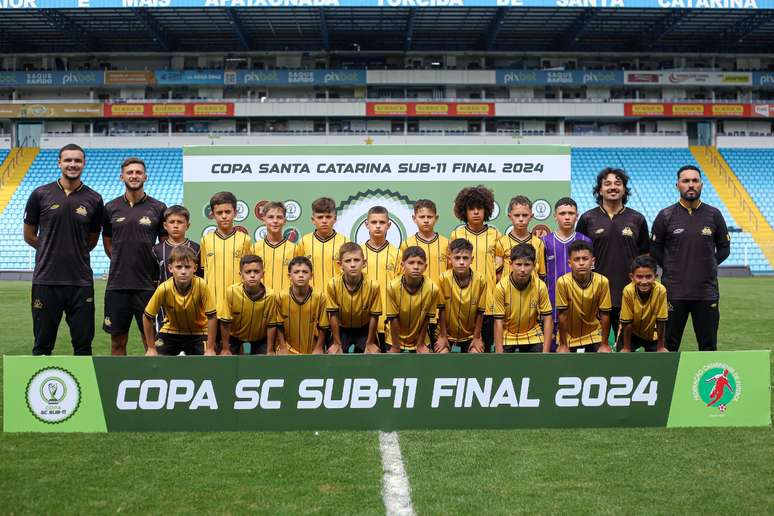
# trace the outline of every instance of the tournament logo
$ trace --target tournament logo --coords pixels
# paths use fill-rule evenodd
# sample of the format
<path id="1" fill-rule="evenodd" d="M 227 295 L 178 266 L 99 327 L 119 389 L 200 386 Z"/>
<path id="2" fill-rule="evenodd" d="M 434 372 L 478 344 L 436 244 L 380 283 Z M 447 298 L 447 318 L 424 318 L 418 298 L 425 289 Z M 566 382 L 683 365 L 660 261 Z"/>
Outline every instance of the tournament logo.
<path id="1" fill-rule="evenodd" d="M 551 213 L 551 209 L 550 205 L 547 200 L 543 199 L 537 199 L 533 204 L 533 211 L 535 219 L 540 221 L 545 220 L 549 217 Z"/>
<path id="2" fill-rule="evenodd" d="M 742 393 L 742 382 L 736 370 L 728 364 L 722 363 L 711 363 L 698 370 L 694 378 L 693 387 L 693 399 L 704 404 L 708 409 L 717 410 L 722 413 L 727 411 L 730 404 L 739 399 Z"/>
<path id="3" fill-rule="evenodd" d="M 364 224 L 369 208 L 375 205 L 382 205 L 388 210 L 391 226 L 387 233 L 387 240 L 397 248 L 401 243 L 408 235 L 404 224 L 412 220 L 413 210 L 413 202 L 405 195 L 386 189 L 370 189 L 351 196 L 341 203 L 337 210 L 338 214 L 335 230 L 348 236 L 351 241 L 361 244 L 365 243 L 370 237 Z"/>
<path id="4" fill-rule="evenodd" d="M 288 200 L 283 203 L 286 210 L 286 220 L 290 222 L 298 220 L 300 217 L 302 212 L 302 208 L 298 202 L 294 200 Z"/>
<path id="5" fill-rule="evenodd" d="M 283 233 L 283 237 L 292 243 L 296 243 L 300 240 L 301 236 L 299 229 L 293 226 L 289 226 L 284 229 Z"/>
<path id="6" fill-rule="evenodd" d="M 237 222 L 241 222 L 245 220 L 250 215 L 250 210 L 248 206 L 244 201 L 238 200 L 237 205 L 236 214 L 234 220 Z"/>
<path id="7" fill-rule="evenodd" d="M 85 216 L 89 213 L 88 212 L 87 209 L 81 205 L 79 205 L 78 208 L 77 207 L 75 211 L 78 215 Z"/>
<path id="8" fill-rule="evenodd" d="M 211 225 L 205 227 L 202 232 L 202 237 L 206 236 L 206 235 L 216 231 L 217 227 L 213 225 Z"/>
<path id="9" fill-rule="evenodd" d="M 57 367 L 52 367 L 40 370 L 31 377 L 27 385 L 26 396 L 27 405 L 33 416 L 44 423 L 55 424 L 63 422 L 73 416 L 80 405 L 80 385 L 74 376 L 67 370 Z"/>
<path id="10" fill-rule="evenodd" d="M 145 216 L 139 219 L 139 224 L 149 226 L 151 225 L 151 221 L 149 217 Z"/>

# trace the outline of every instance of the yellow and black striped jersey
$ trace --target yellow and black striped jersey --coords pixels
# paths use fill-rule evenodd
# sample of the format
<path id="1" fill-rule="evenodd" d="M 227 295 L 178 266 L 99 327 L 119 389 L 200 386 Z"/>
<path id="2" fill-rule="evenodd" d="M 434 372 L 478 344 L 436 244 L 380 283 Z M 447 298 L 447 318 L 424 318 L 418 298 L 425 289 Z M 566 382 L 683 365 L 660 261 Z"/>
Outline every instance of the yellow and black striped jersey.
<path id="1" fill-rule="evenodd" d="M 248 235 L 234 228 L 229 235 L 225 236 L 216 231 L 207 234 L 201 239 L 200 248 L 200 255 L 201 265 L 204 270 L 204 278 L 208 288 L 212 294 L 216 304 L 220 305 L 225 296 L 226 289 L 234 284 L 241 282 L 240 273 L 240 261 L 242 257 L 253 252 L 252 241 Z"/>
<path id="2" fill-rule="evenodd" d="M 279 322 L 283 329 L 283 333 L 289 354 L 311 354 L 319 331 L 328 327 L 325 298 L 322 292 L 310 289 L 304 300 L 297 300 L 290 288 L 277 294 L 277 306 Z"/>
<path id="3" fill-rule="evenodd" d="M 450 242 L 458 238 L 463 238 L 469 241 L 473 246 L 473 260 L 471 264 L 471 268 L 484 276 L 487 286 L 487 302 L 486 315 L 491 315 L 493 312 L 493 305 L 494 291 L 496 284 L 496 261 L 495 263 L 497 241 L 502 236 L 500 232 L 492 226 L 485 225 L 480 231 L 476 232 L 469 229 L 466 224 L 454 230 L 449 237 Z"/>
<path id="4" fill-rule="evenodd" d="M 521 244 L 529 243 L 533 246 L 536 252 L 535 272 L 540 279 L 545 279 L 546 273 L 545 246 L 541 238 L 531 234 L 528 238 L 521 240 L 514 236 L 511 231 L 499 238 L 497 243 L 496 256 L 502 259 L 504 269 L 503 277 L 509 272 L 510 262 L 510 253 L 512 248 Z"/>
<path id="5" fill-rule="evenodd" d="M 632 333 L 645 340 L 657 340 L 656 322 L 666 322 L 668 318 L 667 303 L 667 291 L 663 284 L 656 282 L 648 296 L 644 298 L 640 296 L 634 283 L 630 283 L 623 289 L 620 319 L 621 324 L 632 323 Z"/>
<path id="6" fill-rule="evenodd" d="M 400 249 L 401 255 L 408 247 L 417 246 L 421 248 L 425 251 L 427 258 L 427 268 L 424 275 L 438 284 L 442 273 L 448 269 L 448 260 L 447 256 L 449 241 L 446 237 L 436 233 L 436 236 L 430 240 L 424 240 L 418 233 L 409 237 L 401 243 Z"/>
<path id="7" fill-rule="evenodd" d="M 144 315 L 150 319 L 154 320 L 162 308 L 164 311 L 164 320 L 160 332 L 165 333 L 185 335 L 207 335 L 207 318 L 216 314 L 216 303 L 204 280 L 197 276 L 194 276 L 188 290 L 184 293 L 180 293 L 175 286 L 173 277 L 169 279 L 159 285 L 145 308 Z"/>
<path id="8" fill-rule="evenodd" d="M 255 243 L 254 248 L 254 254 L 262 258 L 265 272 L 263 282 L 270 289 L 279 292 L 291 287 L 288 272 L 288 267 L 290 260 L 294 257 L 295 249 L 295 245 L 286 238 L 276 244 L 271 244 L 267 239 L 263 239 Z"/>
<path id="9" fill-rule="evenodd" d="M 475 329 L 476 320 L 479 314 L 483 314 L 486 309 L 487 292 L 485 279 L 482 275 L 469 269 L 470 280 L 466 287 L 462 287 L 454 274 L 454 270 L 447 270 L 440 276 L 439 287 L 443 301 L 448 337 L 450 342 L 462 342 L 472 339 Z"/>
<path id="10" fill-rule="evenodd" d="M 336 314 L 340 326 L 344 328 L 361 328 L 370 323 L 371 316 L 382 316 L 382 303 L 379 285 L 376 281 L 363 276 L 354 290 L 349 290 L 345 283 L 343 275 L 330 279 L 326 289 L 327 312 Z"/>
<path id="11" fill-rule="evenodd" d="M 244 342 L 252 342 L 261 340 L 266 337 L 268 327 L 279 325 L 275 295 L 271 289 L 266 288 L 260 297 L 253 299 L 245 290 L 243 284 L 235 284 L 228 288 L 224 301 L 218 311 L 218 318 L 222 321 L 231 323 L 230 334 Z"/>
<path id="12" fill-rule="evenodd" d="M 557 282 L 556 291 L 556 301 L 557 313 L 566 310 L 569 318 L 568 331 L 568 342 L 570 347 L 584 346 L 601 343 L 601 326 L 598 316 L 599 312 L 609 312 L 611 308 L 611 299 L 608 279 L 600 273 L 592 272 L 586 284 L 582 285 L 575 280 L 570 272 L 560 277 Z"/>
<path id="13" fill-rule="evenodd" d="M 295 256 L 305 256 L 312 261 L 313 267 L 313 276 L 310 282 L 313 288 L 321 293 L 324 293 L 325 287 L 331 278 L 342 273 L 338 264 L 340 246 L 347 242 L 347 238 L 343 235 L 334 231 L 331 235 L 324 239 L 321 238 L 314 232 L 304 235 L 299 243 L 295 246 Z"/>
<path id="14" fill-rule="evenodd" d="M 508 273 L 501 280 L 496 287 L 494 307 L 494 317 L 504 321 L 503 346 L 543 344 L 543 333 L 539 322 L 540 316 L 552 316 L 552 308 L 549 298 L 548 290 L 544 282 L 532 274 L 527 285 L 520 289 Z"/>
<path id="15" fill-rule="evenodd" d="M 385 313 L 388 320 L 397 319 L 400 329 L 401 349 L 415 350 L 420 338 L 424 339 L 424 344 L 429 344 L 429 338 L 426 331 L 423 336 L 419 334 L 424 322 L 435 315 L 438 308 L 444 306 L 438 287 L 428 278 L 422 278 L 422 283 L 415 292 L 411 293 L 406 289 L 403 276 L 393 280 L 387 287 L 387 301 Z M 385 335 L 388 343 L 392 342 L 391 333 L 388 326 L 388 330 Z"/>
<path id="16" fill-rule="evenodd" d="M 386 306 L 386 295 L 388 284 L 400 275 L 401 252 L 394 246 L 386 242 L 378 249 L 367 243 L 361 245 L 366 261 L 366 266 L 363 272 L 370 279 L 376 281 L 379 287 L 382 307 Z M 379 332 L 385 331 L 385 317 L 383 313 L 379 319 L 377 328 Z"/>

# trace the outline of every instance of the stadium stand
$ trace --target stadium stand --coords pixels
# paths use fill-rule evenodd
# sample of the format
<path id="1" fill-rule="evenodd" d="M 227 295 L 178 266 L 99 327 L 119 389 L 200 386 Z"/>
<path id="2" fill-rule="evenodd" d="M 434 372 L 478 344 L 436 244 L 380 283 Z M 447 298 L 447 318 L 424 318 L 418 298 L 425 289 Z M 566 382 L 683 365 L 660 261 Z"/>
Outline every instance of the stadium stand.
<path id="1" fill-rule="evenodd" d="M 696 163 L 689 149 L 669 148 L 575 148 L 572 155 L 572 195 L 578 201 L 581 212 L 594 207 L 592 191 L 597 173 L 604 168 L 610 166 L 623 168 L 630 174 L 632 191 L 629 206 L 643 213 L 650 225 L 660 209 L 676 201 L 677 194 L 674 188 L 676 170 L 683 165 Z M 148 193 L 168 204 L 181 203 L 183 199 L 182 178 L 182 149 L 89 149 L 84 179 L 87 184 L 101 193 L 106 202 L 124 191 L 118 180 L 119 163 L 127 156 L 136 155 L 145 160 L 149 169 Z M 30 270 L 35 255 L 22 239 L 22 222 L 25 203 L 33 188 L 51 181 L 56 177 L 56 150 L 44 149 L 40 153 L 6 209 L 0 217 L 0 259 L 5 269 Z M 715 187 L 706 180 L 702 198 L 708 203 L 721 209 L 733 234 L 732 252 L 726 265 L 749 265 L 753 273 L 771 273 L 773 269 L 750 234 L 739 230 L 735 220 L 718 196 Z M 772 185 L 766 185 L 760 170 L 768 170 L 764 163 L 774 163 L 774 152 L 763 150 L 752 151 L 734 151 L 730 154 L 736 168 L 737 156 L 745 156 L 748 169 L 738 167 L 756 200 L 770 219 L 774 206 L 771 201 Z M 92 253 L 92 265 L 96 274 L 104 274 L 110 266 L 100 243 Z M 751 172 L 754 163 L 765 165 Z"/>
<path id="2" fill-rule="evenodd" d="M 768 149 L 737 149 L 723 148 L 719 150 L 727 162 L 731 167 L 745 187 L 768 222 L 774 225 L 774 184 L 771 180 L 771 172 L 774 168 L 774 153 Z"/>

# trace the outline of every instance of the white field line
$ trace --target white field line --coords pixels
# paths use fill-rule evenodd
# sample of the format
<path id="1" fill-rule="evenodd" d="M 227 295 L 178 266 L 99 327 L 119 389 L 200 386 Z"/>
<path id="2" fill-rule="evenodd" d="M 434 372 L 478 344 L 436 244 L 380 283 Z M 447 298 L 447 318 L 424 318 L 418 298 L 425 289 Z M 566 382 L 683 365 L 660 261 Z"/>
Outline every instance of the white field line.
<path id="1" fill-rule="evenodd" d="M 415 514 L 411 500 L 409 480 L 405 470 L 400 448 L 397 432 L 379 432 L 380 453 L 383 467 L 383 499 L 387 516 L 414 516 Z"/>

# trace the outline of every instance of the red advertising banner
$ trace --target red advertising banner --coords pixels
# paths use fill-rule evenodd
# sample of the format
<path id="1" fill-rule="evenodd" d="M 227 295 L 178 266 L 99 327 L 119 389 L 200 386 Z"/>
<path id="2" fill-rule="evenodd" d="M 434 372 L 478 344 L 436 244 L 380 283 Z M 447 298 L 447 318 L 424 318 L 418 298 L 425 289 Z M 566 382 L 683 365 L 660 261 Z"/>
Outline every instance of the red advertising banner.
<path id="1" fill-rule="evenodd" d="M 727 104 L 699 103 L 625 103 L 624 108 L 624 117 L 647 117 L 680 118 L 705 117 L 718 118 L 739 118 L 755 116 L 769 116 L 755 113 L 760 106 L 738 103 Z"/>
<path id="2" fill-rule="evenodd" d="M 104 83 L 107 85 L 153 85 L 155 82 L 155 77 L 153 71 L 104 71 Z"/>
<path id="3" fill-rule="evenodd" d="M 367 102 L 366 107 L 366 115 L 370 117 L 490 117 L 495 115 L 495 104 L 490 102 L 478 103 L 432 102 Z"/>
<path id="4" fill-rule="evenodd" d="M 112 118 L 166 118 L 189 117 L 229 117 L 234 116 L 234 103 L 128 103 L 126 104 L 105 104 L 105 117 Z"/>

